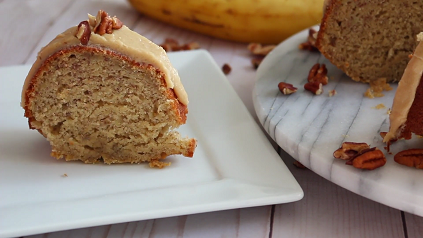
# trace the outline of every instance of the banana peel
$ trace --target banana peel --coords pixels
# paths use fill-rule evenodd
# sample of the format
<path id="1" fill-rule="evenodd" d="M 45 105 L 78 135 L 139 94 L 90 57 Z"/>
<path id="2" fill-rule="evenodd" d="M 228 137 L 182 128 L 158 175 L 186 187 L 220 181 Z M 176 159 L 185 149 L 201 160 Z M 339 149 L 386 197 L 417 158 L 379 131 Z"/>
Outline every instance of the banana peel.
<path id="1" fill-rule="evenodd" d="M 175 0 L 171 1 L 167 0 L 127 0 L 135 9 L 141 13 L 166 23 L 196 32 L 222 39 L 245 43 L 255 42 L 266 44 L 277 44 L 295 33 L 319 23 L 322 17 L 324 0 Z"/>

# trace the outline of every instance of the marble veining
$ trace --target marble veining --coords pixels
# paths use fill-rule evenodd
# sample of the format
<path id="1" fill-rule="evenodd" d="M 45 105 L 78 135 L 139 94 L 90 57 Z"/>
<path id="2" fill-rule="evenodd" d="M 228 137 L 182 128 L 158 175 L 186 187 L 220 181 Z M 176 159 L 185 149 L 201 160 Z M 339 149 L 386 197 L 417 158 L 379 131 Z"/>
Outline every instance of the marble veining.
<path id="1" fill-rule="evenodd" d="M 397 84 L 392 84 L 393 90 L 384 92 L 384 97 L 371 99 L 363 96 L 369 85 L 355 82 L 334 66 L 323 56 L 317 52 L 302 51 L 298 50 L 298 45 L 306 40 L 307 30 L 292 37 L 281 44 L 267 56 L 258 70 L 256 82 L 253 92 L 253 100 L 255 109 L 260 122 L 268 133 L 280 147 L 300 162 L 321 176 L 345 188 L 363 196 L 395 208 L 403 210 L 423 217 L 423 171 L 397 164 L 393 159 L 394 154 L 402 150 L 412 148 L 423 148 L 423 139 L 415 138 L 409 141 L 398 141 L 391 148 L 392 154 L 387 153 L 379 133 L 389 129 L 388 109 L 392 106 L 392 102 Z M 343 161 L 334 158 L 333 153 L 344 141 L 365 142 L 382 150 L 387 158 L 387 163 L 384 167 L 371 171 L 363 171 L 348 165 Z M 328 69 L 329 83 L 323 87 L 324 91 L 322 95 L 314 95 L 302 88 L 307 81 L 308 72 L 315 63 L 325 63 Z M 277 85 L 281 81 L 293 84 L 299 90 L 291 95 L 284 95 L 279 92 Z M 334 88 L 338 94 L 330 98 L 328 92 Z M 386 108 L 376 109 L 377 104 L 383 104 Z"/>

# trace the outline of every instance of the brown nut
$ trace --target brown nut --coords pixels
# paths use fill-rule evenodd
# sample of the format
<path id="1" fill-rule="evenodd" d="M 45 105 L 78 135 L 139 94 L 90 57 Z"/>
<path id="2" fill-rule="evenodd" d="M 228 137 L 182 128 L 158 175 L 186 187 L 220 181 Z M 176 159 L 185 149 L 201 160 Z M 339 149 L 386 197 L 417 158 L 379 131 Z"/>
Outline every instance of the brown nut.
<path id="1" fill-rule="evenodd" d="M 93 30 L 94 30 L 95 33 L 100 35 L 109 34 L 113 33 L 113 30 L 118 29 L 120 29 L 123 25 L 123 24 L 116 16 L 112 18 L 113 17 L 108 16 L 107 12 L 103 11 L 104 10 L 99 10 L 95 20 L 96 24 Z"/>
<path id="2" fill-rule="evenodd" d="M 352 164 L 355 168 L 371 170 L 381 167 L 386 164 L 386 160 L 385 156 L 382 151 L 376 148 L 371 148 L 366 153 L 366 151 L 359 155 L 353 159 Z"/>
<path id="3" fill-rule="evenodd" d="M 254 58 L 251 60 L 252 66 L 253 64 L 254 69 L 257 69 L 263 60 L 263 58 L 261 57 L 256 57 L 258 58 Z"/>
<path id="4" fill-rule="evenodd" d="M 370 149 L 370 146 L 366 143 L 346 142 L 344 142 L 340 148 L 333 153 L 333 156 L 336 158 L 344 160 L 350 160 L 352 159 L 362 152 L 368 149 Z"/>
<path id="5" fill-rule="evenodd" d="M 400 164 L 410 167 L 414 167 L 419 169 L 423 169 L 423 149 L 407 149 L 409 150 L 405 150 L 398 153 L 394 156 L 394 161 Z"/>
<path id="6" fill-rule="evenodd" d="M 93 30 L 95 31 L 93 32 L 100 35 L 104 35 L 106 32 L 107 27 L 109 23 L 108 24 L 105 20 L 108 16 L 108 15 L 105 11 L 101 10 L 99 10 L 97 15 L 96 18 L 96 24 Z"/>
<path id="7" fill-rule="evenodd" d="M 308 82 L 316 82 L 321 83 L 324 85 L 328 84 L 328 79 L 327 74 L 328 72 L 326 67 L 325 64 L 321 64 L 321 65 L 317 63 L 318 64 L 312 65 L 314 66 L 310 69 L 308 77 Z"/>
<path id="8" fill-rule="evenodd" d="M 115 15 L 112 19 L 112 28 L 115 29 L 120 29 L 123 25 L 123 24 Z"/>
<path id="9" fill-rule="evenodd" d="M 316 82 L 309 82 L 304 85 L 304 89 L 311 92 L 316 95 L 319 95 L 323 93 L 322 83 Z"/>
<path id="10" fill-rule="evenodd" d="M 200 44 L 197 42 L 191 42 L 186 44 L 185 44 L 181 46 L 181 50 L 191 50 L 198 49 L 200 48 Z"/>
<path id="11" fill-rule="evenodd" d="M 332 97 L 336 95 L 337 93 L 337 91 L 335 90 L 330 90 L 328 94 L 329 97 Z"/>
<path id="12" fill-rule="evenodd" d="M 278 85 L 278 87 L 281 93 L 285 94 L 283 95 L 288 95 L 296 92 L 297 90 L 298 89 L 291 84 L 283 82 L 280 82 Z"/>
<path id="13" fill-rule="evenodd" d="M 88 21 L 83 21 L 79 23 L 78 28 L 78 32 L 77 30 L 76 36 L 80 41 L 82 45 L 87 45 L 89 41 L 91 34 L 91 29 L 89 24 Z"/>
<path id="14" fill-rule="evenodd" d="M 318 50 L 315 45 L 316 41 L 317 35 L 318 32 L 312 28 L 309 29 L 308 39 L 307 37 L 307 42 L 302 43 L 299 45 L 299 49 L 302 50 L 314 51 L 318 51 Z"/>
<path id="15" fill-rule="evenodd" d="M 226 63 L 222 66 L 222 70 L 225 75 L 229 74 L 230 73 L 232 68 L 231 67 L 229 64 Z"/>
<path id="16" fill-rule="evenodd" d="M 263 46 L 259 43 L 250 43 L 247 47 L 250 52 L 254 55 L 266 56 L 269 53 L 277 46 L 275 45 L 269 45 Z"/>

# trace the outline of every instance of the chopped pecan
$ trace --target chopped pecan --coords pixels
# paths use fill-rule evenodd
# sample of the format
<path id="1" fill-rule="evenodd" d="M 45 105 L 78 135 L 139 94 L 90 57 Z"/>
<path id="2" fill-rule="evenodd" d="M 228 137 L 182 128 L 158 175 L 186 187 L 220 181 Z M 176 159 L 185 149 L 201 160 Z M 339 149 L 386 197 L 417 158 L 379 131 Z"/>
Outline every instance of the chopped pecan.
<path id="1" fill-rule="evenodd" d="M 181 46 L 181 50 L 190 50 L 199 49 L 200 47 L 199 43 L 197 42 L 191 42 L 186 44 L 185 44 Z"/>
<path id="2" fill-rule="evenodd" d="M 266 56 L 269 53 L 277 46 L 275 45 L 268 45 L 264 46 L 259 43 L 250 43 L 247 47 L 250 52 L 254 55 Z"/>
<path id="3" fill-rule="evenodd" d="M 89 41 L 91 34 L 91 29 L 89 24 L 88 21 L 83 21 L 79 23 L 77 30 L 76 36 L 80 41 L 82 45 L 87 45 Z"/>
<path id="4" fill-rule="evenodd" d="M 382 151 L 374 147 L 366 151 L 364 151 L 359 155 L 355 157 L 352 161 L 352 165 L 356 168 L 363 169 L 372 170 L 383 166 L 386 162 L 386 158 Z"/>
<path id="5" fill-rule="evenodd" d="M 322 83 L 316 82 L 309 82 L 304 85 L 304 89 L 311 92 L 316 95 L 319 95 L 323 93 Z"/>
<path id="6" fill-rule="evenodd" d="M 407 149 L 409 150 L 405 150 L 398 153 L 394 156 L 394 161 L 400 164 L 410 167 L 414 167 L 419 169 L 423 169 L 423 149 Z"/>
<path id="7" fill-rule="evenodd" d="M 180 45 L 178 41 L 172 38 L 166 38 L 164 42 L 161 44 L 160 45 L 166 52 L 177 51 L 186 50 L 190 50 L 199 49 L 200 47 L 199 43 L 197 42 L 192 42 L 182 45 Z"/>
<path id="8" fill-rule="evenodd" d="M 299 45 L 299 49 L 301 50 L 318 51 L 318 50 L 315 45 L 317 36 L 317 31 L 311 28 L 309 30 L 308 39 L 307 37 L 307 42 L 302 43 Z"/>
<path id="9" fill-rule="evenodd" d="M 326 67 L 325 64 L 321 64 L 321 65 L 317 63 L 318 64 L 313 65 L 309 72 L 308 79 L 307 77 L 308 82 L 316 82 L 321 83 L 324 85 L 326 85 L 328 83 L 328 79 L 327 74 L 328 72 Z"/>
<path id="10" fill-rule="evenodd" d="M 101 10 L 99 10 L 95 20 L 96 23 L 94 29 L 93 29 L 95 33 L 101 35 L 114 33 L 113 32 L 114 29 L 120 29 L 123 25 L 123 24 L 116 16 L 112 18 L 105 11 Z"/>
<path id="11" fill-rule="evenodd" d="M 368 149 L 371 147 L 366 143 L 346 142 L 344 142 L 340 148 L 333 153 L 333 156 L 336 158 L 344 160 L 350 160 L 352 159 L 363 151 Z"/>
<path id="12" fill-rule="evenodd" d="M 278 87 L 281 93 L 282 93 L 286 95 L 288 95 L 296 92 L 297 90 L 298 89 L 291 84 L 283 82 L 280 82 L 278 85 Z"/>
<path id="13" fill-rule="evenodd" d="M 331 97 L 332 97 L 336 95 L 337 93 L 337 91 L 335 90 L 330 90 L 328 94 L 330 98 Z"/>
<path id="14" fill-rule="evenodd" d="M 112 18 L 112 28 L 115 29 L 120 29 L 123 25 L 123 23 L 115 16 L 113 17 Z"/>
<path id="15" fill-rule="evenodd" d="M 263 60 L 263 57 L 256 57 L 258 58 L 254 58 L 251 60 L 252 66 L 253 64 L 254 69 L 257 69 Z"/>
<path id="16" fill-rule="evenodd" d="M 229 74 L 230 73 L 232 68 L 231 67 L 229 64 L 226 63 L 222 66 L 222 70 L 225 75 Z"/>

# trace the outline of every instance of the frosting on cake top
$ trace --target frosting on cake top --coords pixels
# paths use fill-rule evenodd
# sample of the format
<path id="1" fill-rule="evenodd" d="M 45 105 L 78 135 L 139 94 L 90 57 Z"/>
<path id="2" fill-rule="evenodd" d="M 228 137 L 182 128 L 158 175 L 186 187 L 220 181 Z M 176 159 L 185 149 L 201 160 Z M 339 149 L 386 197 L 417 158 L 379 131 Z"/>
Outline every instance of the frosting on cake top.
<path id="1" fill-rule="evenodd" d="M 157 45 L 146 38 L 131 30 L 114 17 L 110 19 L 104 11 L 99 11 L 97 17 L 89 15 L 89 20 L 82 24 L 72 27 L 60 34 L 47 45 L 41 49 L 36 60 L 26 78 L 22 91 L 21 106 L 24 107 L 26 98 L 25 93 L 29 86 L 31 79 L 37 72 L 45 60 L 50 56 L 63 49 L 78 45 L 98 46 L 107 48 L 120 53 L 140 63 L 150 64 L 164 73 L 167 87 L 173 89 L 179 101 L 184 105 L 188 105 L 188 96 L 180 80 L 180 78 L 176 70 L 172 65 L 166 53 L 163 48 Z M 100 16 L 103 15 L 108 17 L 109 20 L 118 21 L 121 25 L 112 29 L 112 22 L 107 29 L 107 24 L 99 24 L 105 18 Z M 107 34 L 103 33 L 106 28 Z M 84 42 L 84 38 L 89 40 Z M 88 27 L 91 29 L 86 29 Z"/>

